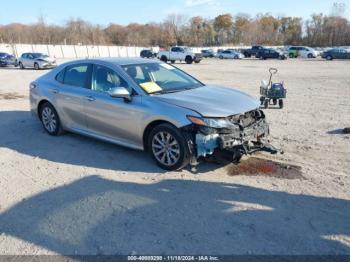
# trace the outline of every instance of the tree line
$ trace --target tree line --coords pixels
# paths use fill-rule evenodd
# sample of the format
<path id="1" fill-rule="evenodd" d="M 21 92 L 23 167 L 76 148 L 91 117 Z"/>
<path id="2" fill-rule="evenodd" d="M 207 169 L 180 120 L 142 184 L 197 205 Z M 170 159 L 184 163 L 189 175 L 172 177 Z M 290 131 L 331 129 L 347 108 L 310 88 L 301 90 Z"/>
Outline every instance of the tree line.
<path id="1" fill-rule="evenodd" d="M 204 46 L 241 45 L 261 44 L 266 45 L 293 45 L 324 46 L 350 46 L 350 22 L 336 12 L 328 15 L 320 14 L 315 14 L 305 21 L 299 17 L 276 17 L 269 14 L 260 14 L 254 17 L 242 14 L 234 16 L 230 14 L 222 14 L 212 19 L 208 19 L 198 16 L 189 18 L 180 14 L 170 14 L 163 22 L 142 24 L 132 23 L 125 26 L 111 23 L 106 27 L 95 25 L 81 19 L 71 19 L 63 25 L 51 25 L 46 23 L 44 18 L 40 17 L 37 23 L 28 25 L 17 23 L 0 26 L 0 43 L 53 44 L 113 45 L 136 46 L 154 46 L 167 47 L 173 45 Z"/>

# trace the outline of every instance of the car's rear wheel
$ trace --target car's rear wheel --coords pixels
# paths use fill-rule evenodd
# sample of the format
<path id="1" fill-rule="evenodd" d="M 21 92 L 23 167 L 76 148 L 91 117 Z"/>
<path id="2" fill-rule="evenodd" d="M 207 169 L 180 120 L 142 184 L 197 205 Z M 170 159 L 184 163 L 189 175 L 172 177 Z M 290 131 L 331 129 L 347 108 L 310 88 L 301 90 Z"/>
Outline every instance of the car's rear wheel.
<path id="1" fill-rule="evenodd" d="M 223 56 L 221 55 L 220 54 L 219 59 L 223 59 Z"/>
<path id="2" fill-rule="evenodd" d="M 179 130 L 175 127 L 169 124 L 160 124 L 154 128 L 151 132 L 149 136 L 148 141 L 149 150 L 153 159 L 154 159 L 158 166 L 166 170 L 177 170 L 182 168 L 189 164 L 189 156 L 188 149 L 186 145 L 185 139 Z"/>
<path id="3" fill-rule="evenodd" d="M 185 62 L 188 64 L 192 64 L 193 62 L 193 58 L 191 56 L 187 56 L 185 59 Z"/>
<path id="4" fill-rule="evenodd" d="M 331 60 L 333 60 L 333 57 L 329 55 L 325 58 L 330 61 Z"/>
<path id="5" fill-rule="evenodd" d="M 34 63 L 34 66 L 35 70 L 39 70 L 40 68 L 38 63 Z"/>
<path id="6" fill-rule="evenodd" d="M 46 132 L 53 136 L 55 136 L 59 135 L 62 131 L 59 117 L 54 107 L 48 102 L 45 102 L 40 108 L 40 118 L 44 128 Z"/>
<path id="7" fill-rule="evenodd" d="M 310 52 L 310 54 L 308 54 L 308 58 L 313 58 L 313 56 Z"/>
<path id="8" fill-rule="evenodd" d="M 166 63 L 167 63 L 167 59 L 168 60 L 166 56 L 161 56 L 161 59 L 160 60 Z"/>

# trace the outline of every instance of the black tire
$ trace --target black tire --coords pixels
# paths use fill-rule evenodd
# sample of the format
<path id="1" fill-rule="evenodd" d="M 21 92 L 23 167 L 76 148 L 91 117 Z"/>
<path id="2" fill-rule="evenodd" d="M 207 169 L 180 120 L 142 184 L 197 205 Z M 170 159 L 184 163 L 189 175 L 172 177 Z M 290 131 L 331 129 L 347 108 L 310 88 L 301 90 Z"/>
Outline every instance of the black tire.
<path id="1" fill-rule="evenodd" d="M 157 165 L 163 169 L 171 171 L 178 170 L 183 168 L 188 165 L 190 161 L 190 157 L 188 147 L 186 143 L 186 141 L 180 130 L 170 124 L 161 124 L 157 126 L 150 132 L 150 134 L 148 138 L 148 148 L 151 155 L 153 159 L 157 164 Z M 156 158 L 154 150 L 152 145 L 153 141 L 157 135 L 161 133 L 162 132 L 164 132 L 169 134 L 177 141 L 179 153 L 177 161 L 174 164 L 170 165 L 166 165 L 161 162 Z"/>
<path id="2" fill-rule="evenodd" d="M 264 108 L 267 109 L 269 105 L 269 101 L 267 98 L 264 103 Z"/>
<path id="3" fill-rule="evenodd" d="M 168 60 L 166 56 L 162 56 L 160 60 L 166 63 L 167 63 Z"/>
<path id="4" fill-rule="evenodd" d="M 34 66 L 35 70 L 39 70 L 40 68 L 38 63 L 34 63 Z"/>
<path id="5" fill-rule="evenodd" d="M 238 59 L 240 58 L 236 55 L 236 56 L 233 58 L 237 60 Z"/>
<path id="6" fill-rule="evenodd" d="M 295 57 L 293 53 L 290 53 L 289 56 L 289 58 L 294 58 Z"/>
<path id="7" fill-rule="evenodd" d="M 223 59 L 223 56 L 221 55 L 220 54 L 219 59 Z"/>
<path id="8" fill-rule="evenodd" d="M 284 105 L 283 100 L 284 99 L 280 99 L 279 101 L 279 105 L 280 109 L 282 109 Z"/>
<path id="9" fill-rule="evenodd" d="M 197 64 L 201 63 L 200 62 L 200 60 L 195 60 L 194 62 Z"/>
<path id="10" fill-rule="evenodd" d="M 21 69 L 25 69 L 24 64 L 23 66 L 22 62 L 19 62 L 18 64 L 20 68 Z"/>
<path id="11" fill-rule="evenodd" d="M 60 124 L 60 119 L 57 112 L 53 106 L 48 102 L 46 102 L 41 106 L 39 110 L 40 114 L 40 119 L 45 130 L 49 135 L 53 136 L 57 136 L 61 134 L 62 133 L 61 122 Z M 56 127 L 51 130 L 49 129 L 47 124 L 45 124 L 45 118 L 44 113 L 46 108 L 48 110 L 53 113 L 51 114 L 53 115 L 56 122 L 55 126 Z"/>
<path id="12" fill-rule="evenodd" d="M 333 57 L 330 55 L 329 55 L 325 58 L 329 61 L 333 60 Z"/>
<path id="13" fill-rule="evenodd" d="M 313 56 L 310 52 L 310 55 L 309 53 L 307 57 L 309 58 L 313 58 Z"/>
<path id="14" fill-rule="evenodd" d="M 273 99 L 273 105 L 277 105 L 277 99 Z"/>
<path id="15" fill-rule="evenodd" d="M 264 105 L 265 97 L 263 96 L 261 96 L 260 99 L 261 106 Z"/>
<path id="16" fill-rule="evenodd" d="M 171 60 L 171 64 L 174 64 L 175 62 L 175 60 Z"/>
<path id="17" fill-rule="evenodd" d="M 193 58 L 191 56 L 187 56 L 185 59 L 185 62 L 188 64 L 192 64 L 193 62 Z"/>

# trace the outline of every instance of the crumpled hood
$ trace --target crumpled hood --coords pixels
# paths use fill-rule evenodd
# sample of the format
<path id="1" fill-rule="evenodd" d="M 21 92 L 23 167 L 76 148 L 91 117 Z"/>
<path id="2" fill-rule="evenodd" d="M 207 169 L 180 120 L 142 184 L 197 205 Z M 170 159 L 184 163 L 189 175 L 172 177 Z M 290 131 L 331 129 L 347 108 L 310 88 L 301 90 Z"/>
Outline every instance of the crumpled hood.
<path id="1" fill-rule="evenodd" d="M 245 113 L 258 108 L 260 104 L 254 97 L 232 88 L 227 88 L 218 86 L 209 85 L 198 88 L 175 93 L 160 95 L 154 97 L 164 102 L 193 110 L 206 117 L 227 117 L 233 115 Z"/>

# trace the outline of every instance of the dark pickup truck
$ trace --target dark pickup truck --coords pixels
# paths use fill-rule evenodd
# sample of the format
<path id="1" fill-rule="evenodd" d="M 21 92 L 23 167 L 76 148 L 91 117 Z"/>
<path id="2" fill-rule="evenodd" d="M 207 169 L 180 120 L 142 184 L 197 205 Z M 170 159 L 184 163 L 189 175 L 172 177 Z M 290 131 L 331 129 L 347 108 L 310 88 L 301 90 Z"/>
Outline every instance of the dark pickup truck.
<path id="1" fill-rule="evenodd" d="M 264 46 L 256 45 L 258 46 L 252 46 L 252 48 L 250 49 L 244 49 L 240 52 L 243 53 L 245 57 L 249 57 L 256 56 L 258 52 L 264 49 Z"/>

